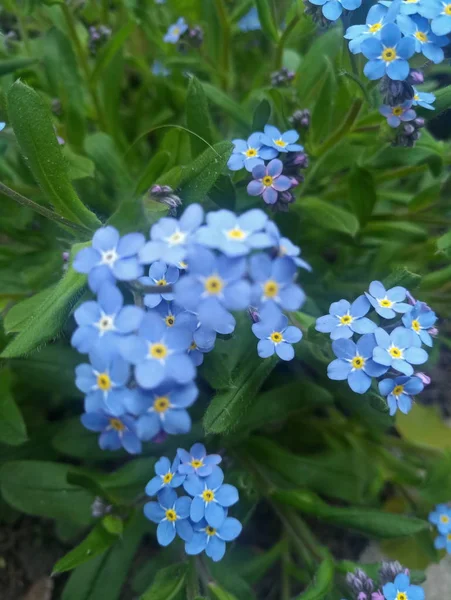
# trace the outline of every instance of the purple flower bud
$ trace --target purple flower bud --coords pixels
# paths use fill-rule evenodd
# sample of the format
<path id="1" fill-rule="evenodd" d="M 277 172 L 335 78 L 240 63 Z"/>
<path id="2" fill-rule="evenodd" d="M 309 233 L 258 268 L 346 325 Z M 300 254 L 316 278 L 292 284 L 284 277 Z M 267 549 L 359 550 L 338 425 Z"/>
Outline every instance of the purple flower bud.
<path id="1" fill-rule="evenodd" d="M 62 252 L 62 258 L 63 262 L 68 262 L 70 255 L 70 253 L 66 251 Z"/>
<path id="2" fill-rule="evenodd" d="M 377 591 L 372 594 L 372 600 L 385 600 L 384 596 L 381 591 Z"/>
<path id="3" fill-rule="evenodd" d="M 417 117 L 414 121 L 415 124 L 417 128 L 423 128 L 425 125 L 425 119 L 420 117 Z"/>
<path id="4" fill-rule="evenodd" d="M 432 336 L 437 336 L 439 332 L 439 330 L 435 327 L 433 327 L 427 330 L 427 332 Z"/>
<path id="5" fill-rule="evenodd" d="M 258 310 L 254 307 L 253 306 L 249 306 L 248 309 L 248 313 L 253 323 L 256 323 L 260 321 L 260 318 Z"/>
<path id="6" fill-rule="evenodd" d="M 382 586 L 389 582 L 393 582 L 397 575 L 406 571 L 398 561 L 387 562 L 383 561 L 381 567 L 379 571 L 380 581 Z"/>
<path id="7" fill-rule="evenodd" d="M 428 385 L 431 383 L 431 379 L 429 376 L 422 372 L 417 372 L 413 374 L 420 379 L 424 385 Z"/>
<path id="8" fill-rule="evenodd" d="M 159 444 L 165 442 L 166 438 L 167 440 L 168 435 L 166 432 L 162 431 L 160 431 L 152 440 L 153 443 Z"/>
<path id="9" fill-rule="evenodd" d="M 91 513 L 94 518 L 98 518 L 102 517 L 111 512 L 112 508 L 110 505 L 106 504 L 104 500 L 100 497 L 96 497 L 93 502 L 91 506 Z"/>
<path id="10" fill-rule="evenodd" d="M 422 72 L 416 69 L 411 69 L 408 77 L 407 80 L 411 85 L 415 85 L 424 83 L 424 76 Z"/>
<path id="11" fill-rule="evenodd" d="M 181 199 L 175 194 L 170 186 L 164 185 L 154 185 L 149 189 L 148 193 L 151 198 L 156 201 L 165 204 L 170 209 L 169 212 L 170 215 L 175 215 L 177 209 L 182 203 Z"/>
<path id="12" fill-rule="evenodd" d="M 405 124 L 404 126 L 404 130 L 406 135 L 410 135 L 415 132 L 415 128 L 413 125 L 409 124 Z"/>

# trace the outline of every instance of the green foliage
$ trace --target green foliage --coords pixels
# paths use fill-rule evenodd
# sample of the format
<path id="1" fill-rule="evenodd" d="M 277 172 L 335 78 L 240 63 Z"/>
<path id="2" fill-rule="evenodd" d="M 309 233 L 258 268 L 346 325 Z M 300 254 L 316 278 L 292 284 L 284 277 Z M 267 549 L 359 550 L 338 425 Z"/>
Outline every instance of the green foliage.
<path id="1" fill-rule="evenodd" d="M 184 587 L 185 581 L 187 574 L 187 564 L 175 564 L 159 571 L 149 589 L 145 592 L 141 598 L 141 600 L 173 600 L 177 598 L 179 593 Z"/>

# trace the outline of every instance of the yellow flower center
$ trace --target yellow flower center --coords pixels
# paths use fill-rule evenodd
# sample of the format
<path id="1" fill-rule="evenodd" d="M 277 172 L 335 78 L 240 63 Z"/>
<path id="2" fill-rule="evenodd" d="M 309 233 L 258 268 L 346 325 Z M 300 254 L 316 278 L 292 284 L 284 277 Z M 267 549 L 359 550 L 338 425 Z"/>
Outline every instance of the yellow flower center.
<path id="1" fill-rule="evenodd" d="M 399 106 L 392 108 L 392 114 L 395 116 L 401 116 L 403 113 L 403 108 Z"/>
<path id="2" fill-rule="evenodd" d="M 214 536 L 216 533 L 216 529 L 210 526 L 207 526 L 205 530 L 208 536 Z"/>
<path id="3" fill-rule="evenodd" d="M 348 325 L 353 321 L 353 317 L 351 315 L 347 314 L 340 317 L 340 323 L 343 325 Z"/>
<path id="4" fill-rule="evenodd" d="M 111 389 L 111 381 L 109 376 L 105 373 L 99 373 L 97 377 L 97 386 L 103 391 L 107 391 Z"/>
<path id="5" fill-rule="evenodd" d="M 165 318 L 165 322 L 168 327 L 172 327 L 175 323 L 175 318 L 173 315 L 169 315 Z"/>
<path id="6" fill-rule="evenodd" d="M 287 142 L 283 141 L 281 138 L 277 140 L 274 140 L 274 143 L 278 146 L 282 148 L 285 148 L 283 147 L 287 146 Z"/>
<path id="7" fill-rule="evenodd" d="M 382 28 L 382 24 L 379 22 L 377 23 L 375 23 L 370 26 L 369 27 L 369 33 L 377 33 Z"/>
<path id="8" fill-rule="evenodd" d="M 166 346 L 164 344 L 160 343 L 154 343 L 149 346 L 149 354 L 152 358 L 159 359 L 163 359 L 166 357 L 168 350 Z"/>
<path id="9" fill-rule="evenodd" d="M 186 269 L 188 266 L 188 264 L 184 261 L 180 261 L 178 265 L 180 269 Z"/>
<path id="10" fill-rule="evenodd" d="M 408 597 L 406 593 L 404 592 L 398 592 L 396 598 L 396 600 L 408 600 Z"/>
<path id="11" fill-rule="evenodd" d="M 170 235 L 167 239 L 168 243 L 172 245 L 177 245 L 182 243 L 185 241 L 186 235 L 184 232 L 179 231 L 175 231 L 174 233 Z"/>
<path id="12" fill-rule="evenodd" d="M 214 494 L 213 490 L 209 490 L 207 489 L 202 493 L 202 497 L 204 501 L 208 503 L 213 501 L 214 499 Z"/>
<path id="13" fill-rule="evenodd" d="M 365 359 L 362 357 L 358 355 L 352 359 L 351 364 L 354 369 L 358 369 L 359 370 L 364 368 L 365 364 Z"/>
<path id="14" fill-rule="evenodd" d="M 224 286 L 222 279 L 218 276 L 209 276 L 205 281 L 204 285 L 205 289 L 209 294 L 216 295 L 220 294 Z"/>
<path id="15" fill-rule="evenodd" d="M 241 240 L 246 238 L 246 233 L 238 227 L 234 227 L 236 228 L 230 230 L 226 232 L 227 237 L 233 240 Z"/>
<path id="16" fill-rule="evenodd" d="M 382 53 L 382 59 L 386 62 L 390 62 L 396 59 L 397 58 L 397 54 L 395 48 L 385 48 Z"/>
<path id="17" fill-rule="evenodd" d="M 413 35 L 421 42 L 423 42 L 423 43 L 428 41 L 428 37 L 427 36 L 424 32 L 418 31 Z"/>
<path id="18" fill-rule="evenodd" d="M 168 484 L 172 481 L 173 477 L 173 473 L 171 472 L 169 472 L 165 474 L 162 479 L 164 484 Z"/>
<path id="19" fill-rule="evenodd" d="M 451 16 L 451 4 L 447 4 L 444 8 L 444 14 L 450 16 Z"/>
<path id="20" fill-rule="evenodd" d="M 420 100 L 419 99 L 419 95 L 417 94 L 415 94 L 413 99 L 416 101 Z"/>
<path id="21" fill-rule="evenodd" d="M 400 396 L 404 391 L 404 387 L 401 385 L 397 385 L 393 390 L 393 394 L 396 396 Z"/>
<path id="22" fill-rule="evenodd" d="M 248 148 L 248 149 L 245 153 L 246 157 L 250 158 L 252 157 L 256 157 L 257 155 L 257 150 L 253 148 Z"/>
<path id="23" fill-rule="evenodd" d="M 157 286 L 165 286 L 167 285 L 167 281 L 163 278 L 163 279 L 158 280 L 156 283 Z"/>
<path id="24" fill-rule="evenodd" d="M 121 432 L 125 430 L 125 425 L 118 419 L 113 418 L 111 419 L 110 420 L 110 427 L 116 431 Z"/>
<path id="25" fill-rule="evenodd" d="M 195 469 L 197 469 L 203 466 L 203 461 L 198 459 L 192 459 L 190 465 Z"/>
<path id="26" fill-rule="evenodd" d="M 393 346 L 388 349 L 389 354 L 394 358 L 396 359 L 400 359 L 403 357 L 403 353 L 401 349 L 395 346 Z"/>
<path id="27" fill-rule="evenodd" d="M 167 411 L 170 406 L 170 402 L 168 397 L 166 396 L 160 396 L 155 398 L 153 405 L 155 412 L 159 413 L 163 413 Z"/>
<path id="28" fill-rule="evenodd" d="M 192 351 L 197 349 L 197 345 L 194 341 L 190 344 L 189 349 L 189 350 L 193 350 Z"/>
<path id="29" fill-rule="evenodd" d="M 168 509 L 167 511 L 166 509 L 166 519 L 171 522 L 172 522 L 176 521 L 177 517 L 176 511 L 172 509 Z"/>
<path id="30" fill-rule="evenodd" d="M 263 183 L 266 187 L 270 187 L 272 185 L 273 181 L 273 177 L 269 176 L 265 176 L 262 181 Z"/>
<path id="31" fill-rule="evenodd" d="M 451 534 L 448 534 L 447 536 L 447 540 L 450 541 L 451 541 Z"/>
<path id="32" fill-rule="evenodd" d="M 282 333 L 278 332 L 273 332 L 270 336 L 271 341 L 275 343 L 280 343 L 283 339 L 283 337 Z"/>
<path id="33" fill-rule="evenodd" d="M 450 519 L 448 515 L 443 514 L 443 515 L 440 516 L 440 519 L 441 523 L 446 524 L 448 524 Z"/>
<path id="34" fill-rule="evenodd" d="M 177 27 L 175 27 L 172 31 L 172 32 L 174 35 L 178 35 L 180 33 L 180 29 Z"/>
<path id="35" fill-rule="evenodd" d="M 418 3 L 419 0 L 404 0 L 405 3 Z"/>
<path id="36" fill-rule="evenodd" d="M 264 296 L 268 298 L 273 298 L 277 296 L 279 290 L 279 286 L 276 281 L 272 280 L 268 280 L 264 285 L 263 290 Z"/>
<path id="37" fill-rule="evenodd" d="M 378 299 L 378 302 L 381 307 L 386 308 L 390 308 L 393 306 L 393 302 L 388 299 L 389 298 L 386 298 L 382 299 Z"/>
<path id="38" fill-rule="evenodd" d="M 421 326 L 418 320 L 414 319 L 416 320 L 413 320 L 411 325 L 412 329 L 416 332 L 419 332 L 421 330 Z"/>

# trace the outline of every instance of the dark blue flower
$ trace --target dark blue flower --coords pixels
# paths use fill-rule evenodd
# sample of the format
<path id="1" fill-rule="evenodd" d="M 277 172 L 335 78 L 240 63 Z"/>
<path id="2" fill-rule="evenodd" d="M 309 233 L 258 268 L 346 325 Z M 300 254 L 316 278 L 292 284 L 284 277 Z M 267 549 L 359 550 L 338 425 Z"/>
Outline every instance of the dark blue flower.
<path id="1" fill-rule="evenodd" d="M 299 138 L 299 133 L 295 130 L 290 130 L 282 133 L 275 127 L 267 124 L 264 128 L 264 132 L 261 136 L 261 142 L 268 147 L 273 148 L 279 152 L 285 153 L 290 152 L 298 152 L 304 150 L 303 146 L 295 143 Z"/>
<path id="2" fill-rule="evenodd" d="M 430 522 L 436 526 L 439 532 L 443 535 L 451 532 L 451 509 L 448 505 L 444 504 L 438 504 L 435 508 L 435 510 L 430 513 L 428 518 Z"/>
<path id="3" fill-rule="evenodd" d="M 371 307 L 370 303 L 366 297 L 363 295 L 357 298 L 352 304 L 343 299 L 337 302 L 332 303 L 329 310 L 329 314 L 321 317 L 317 319 L 315 329 L 320 332 L 325 333 L 330 333 L 331 339 L 347 338 L 351 338 L 354 333 L 362 334 L 374 332 L 377 326 L 373 321 L 365 317 Z"/>
<path id="4" fill-rule="evenodd" d="M 290 178 L 282 174 L 283 168 L 283 163 L 278 159 L 273 159 L 266 165 L 259 165 L 255 167 L 252 172 L 253 180 L 248 184 L 247 189 L 248 194 L 252 196 L 262 196 L 265 203 L 272 205 L 276 203 L 280 192 L 288 191 L 294 185 Z"/>
<path id="5" fill-rule="evenodd" d="M 397 286 L 387 290 L 380 281 L 373 281 L 369 287 L 369 293 L 365 292 L 366 296 L 379 315 L 387 320 L 395 317 L 397 313 L 405 313 L 411 310 L 411 305 L 403 302 L 405 299 L 407 293 L 405 287 Z"/>
<path id="6" fill-rule="evenodd" d="M 302 337 L 302 332 L 296 327 L 288 325 L 288 318 L 280 312 L 281 311 L 272 304 L 264 306 L 260 314 L 260 321 L 252 325 L 252 331 L 259 340 L 257 347 L 258 355 L 262 358 L 267 358 L 275 353 L 283 360 L 288 361 L 294 359 L 294 350 L 292 344 L 300 341 Z"/>
<path id="7" fill-rule="evenodd" d="M 365 334 L 358 340 L 357 344 L 348 339 L 337 339 L 332 344 L 332 348 L 337 358 L 328 365 L 328 377 L 333 380 L 343 380 L 347 379 L 349 385 L 354 392 L 361 394 L 365 393 L 371 385 L 372 377 L 378 377 L 384 374 L 389 368 L 376 363 L 372 358 L 373 351 L 376 345 L 375 335 L 371 334 Z"/>
<path id="8" fill-rule="evenodd" d="M 95 412 L 87 412 L 81 415 L 81 421 L 85 428 L 92 431 L 101 432 L 99 439 L 99 445 L 102 450 L 117 450 L 123 447 L 129 454 L 139 454 L 141 451 L 141 442 L 136 433 L 135 421 L 133 417 L 126 415 L 118 417 L 110 414 L 105 411 L 97 411 Z"/>
<path id="9" fill-rule="evenodd" d="M 415 111 L 411 108 L 412 104 L 412 100 L 405 100 L 402 104 L 394 106 L 383 105 L 378 109 L 382 116 L 386 117 L 388 125 L 394 128 L 398 127 L 402 122 L 408 122 L 413 120 L 417 117 Z"/>
<path id="10" fill-rule="evenodd" d="M 194 367 L 186 352 L 192 340 L 192 333 L 183 327 L 167 328 L 160 316 L 153 312 L 145 314 L 138 331 L 138 335 L 133 335 L 123 339 L 120 345 L 120 352 L 125 359 L 135 365 L 134 373 L 138 385 L 146 389 L 151 389 L 157 387 L 165 380 L 173 380 L 178 383 L 185 384 L 193 380 L 196 372 Z"/>
<path id="11" fill-rule="evenodd" d="M 141 323 L 144 313 L 138 306 L 123 306 L 123 295 L 112 283 L 104 282 L 98 292 L 98 300 L 85 302 L 75 310 L 74 317 L 78 326 L 71 339 L 71 344 L 81 353 L 89 353 L 95 346 L 110 352 L 111 347 L 116 347 L 119 341 L 137 329 Z"/>
<path id="12" fill-rule="evenodd" d="M 322 6 L 322 12 L 325 18 L 332 21 L 336 21 L 341 15 L 343 11 L 343 9 L 352 11 L 360 7 L 362 3 L 362 0 L 310 0 L 311 3 L 315 5 Z"/>
<path id="13" fill-rule="evenodd" d="M 189 475 L 183 484 L 185 491 L 193 497 L 190 512 L 190 518 L 196 524 L 204 518 L 211 527 L 218 528 L 223 524 L 227 514 L 227 508 L 238 502 L 239 498 L 238 492 L 236 488 L 228 484 L 223 484 L 224 475 L 222 471 L 219 467 L 214 467 L 212 473 L 205 478 L 200 479 L 196 474 Z"/>
<path id="14" fill-rule="evenodd" d="M 157 261 L 149 267 L 149 277 L 140 277 L 139 282 L 145 286 L 164 286 L 173 284 L 179 279 L 179 269 L 174 266 L 169 266 L 162 261 Z M 149 308 L 153 308 L 159 305 L 163 299 L 169 301 L 173 300 L 174 296 L 171 292 L 166 292 L 161 294 L 156 293 L 146 294 L 144 297 L 144 304 Z"/>
<path id="15" fill-rule="evenodd" d="M 383 592 L 386 600 L 401 600 L 402 596 L 399 594 L 403 594 L 406 600 L 425 600 L 424 590 L 420 586 L 412 585 L 410 583 L 410 577 L 404 573 L 400 573 L 396 577 L 393 583 L 389 582 L 383 586 Z"/>
<path id="16" fill-rule="evenodd" d="M 412 396 L 421 392 L 424 388 L 422 381 L 417 377 L 400 376 L 393 379 L 389 378 L 381 380 L 379 383 L 379 390 L 382 395 L 387 397 L 387 400 L 391 417 L 395 414 L 398 408 L 402 413 L 406 414 L 412 409 Z"/>
<path id="17" fill-rule="evenodd" d="M 187 31 L 188 27 L 183 17 L 180 17 L 175 24 L 171 25 L 168 30 L 163 39 L 164 41 L 169 43 L 176 44 L 179 40 L 182 35 Z"/>
<path id="18" fill-rule="evenodd" d="M 401 32 L 398 26 L 393 23 L 388 23 L 383 28 L 380 36 L 380 40 L 373 37 L 365 40 L 361 44 L 361 50 L 365 57 L 369 59 L 364 68 L 364 72 L 367 77 L 372 80 L 379 79 L 385 75 L 394 80 L 405 80 L 409 74 L 409 66 L 408 59 L 415 53 L 415 43 L 413 39 L 409 37 L 405 37 L 401 39 Z"/>
<path id="19" fill-rule="evenodd" d="M 158 493 L 157 502 L 149 502 L 144 505 L 144 515 L 153 522 L 158 524 L 157 531 L 157 537 L 158 543 L 162 546 L 167 546 L 173 541 L 177 534 L 184 542 L 189 542 L 193 536 L 193 529 L 189 519 L 189 515 L 191 503 L 191 499 L 186 496 L 178 497 L 175 491 L 170 488 L 165 488 Z"/>
<path id="20" fill-rule="evenodd" d="M 258 307 L 262 306 L 267 303 L 273 303 L 279 305 L 282 309 L 290 311 L 299 310 L 305 299 L 305 295 L 301 288 L 294 283 L 294 279 L 296 272 L 296 266 L 291 259 L 287 257 L 277 258 L 273 260 L 266 254 L 256 254 L 250 258 L 249 271 L 254 284 L 252 290 L 252 304 Z"/>
<path id="21" fill-rule="evenodd" d="M 242 524 L 236 519 L 231 517 L 227 517 L 219 528 L 215 528 L 211 526 L 204 520 L 194 525 L 194 533 L 192 539 L 185 544 L 185 552 L 189 555 L 197 555 L 204 551 L 215 562 L 219 561 L 224 557 L 226 546 L 226 542 L 232 541 L 238 537 L 242 530 Z"/>
<path id="22" fill-rule="evenodd" d="M 294 245 L 288 238 L 282 237 L 278 228 L 274 221 L 268 220 L 266 224 L 266 231 L 273 241 L 274 246 L 277 248 L 277 255 L 280 257 L 289 257 L 294 263 L 298 267 L 311 271 L 312 269 L 310 265 L 300 257 L 301 251 L 299 247 Z"/>
<path id="23" fill-rule="evenodd" d="M 145 239 L 141 233 L 131 233 L 121 238 L 118 231 L 112 225 L 96 230 L 93 238 L 91 247 L 80 250 L 75 257 L 73 267 L 77 272 L 88 274 L 89 285 L 96 293 L 103 282 L 108 281 L 112 283 L 116 280 L 128 281 L 136 279 L 142 275 L 143 270 L 138 261 L 137 254 L 144 245 Z"/>
<path id="24" fill-rule="evenodd" d="M 190 475 L 196 474 L 200 477 L 205 477 L 211 474 L 215 466 L 222 462 L 221 456 L 214 454 L 208 456 L 204 445 L 200 443 L 196 443 L 191 447 L 189 452 L 180 448 L 177 451 L 177 455 L 180 460 L 180 464 L 178 468 L 179 473 Z"/>
<path id="25" fill-rule="evenodd" d="M 356 54 L 361 52 L 361 43 L 365 40 L 373 37 L 380 38 L 380 34 L 385 22 L 385 17 L 388 9 L 380 4 L 375 4 L 370 9 L 367 16 L 365 25 L 354 25 L 348 28 L 343 38 L 350 40 L 349 45 L 349 49 L 352 53 Z"/>
<path id="26" fill-rule="evenodd" d="M 161 457 L 155 464 L 155 470 L 156 476 L 151 479 L 147 484 L 145 490 L 147 495 L 153 497 L 161 490 L 166 487 L 177 488 L 181 486 L 185 480 L 186 476 L 183 474 L 178 473 L 178 468 L 180 464 L 180 461 L 178 457 L 175 458 L 171 466 L 171 463 L 167 457 Z"/>
<path id="27" fill-rule="evenodd" d="M 414 371 L 412 365 L 424 364 L 428 358 L 427 353 L 420 347 L 421 343 L 418 337 L 412 331 L 402 327 L 396 327 L 389 335 L 383 328 L 377 328 L 374 334 L 377 344 L 373 352 L 373 360 L 380 365 L 385 365 L 386 368 L 390 367 L 410 377 Z"/>
<path id="28" fill-rule="evenodd" d="M 233 171 L 237 171 L 245 167 L 250 173 L 255 166 L 264 164 L 264 160 L 270 160 L 276 157 L 278 153 L 274 148 L 264 147 L 260 139 L 263 134 L 260 132 L 254 132 L 247 140 L 239 139 L 232 140 L 234 147 L 233 152 L 227 164 L 228 168 Z"/>
<path id="29" fill-rule="evenodd" d="M 410 17 L 406 15 L 401 15 L 397 18 L 397 22 L 403 34 L 414 39 L 416 52 L 421 53 L 432 62 L 437 64 L 443 61 L 444 55 L 443 47 L 449 44 L 449 39 L 445 36 L 436 36 L 431 31 L 429 22 L 426 18 L 416 15 Z"/>
<path id="30" fill-rule="evenodd" d="M 433 339 L 428 331 L 433 327 L 437 319 L 436 313 L 431 310 L 422 302 L 417 302 L 410 312 L 405 313 L 402 318 L 402 322 L 406 328 L 411 330 L 420 337 L 421 341 L 429 347 L 433 347 Z"/>

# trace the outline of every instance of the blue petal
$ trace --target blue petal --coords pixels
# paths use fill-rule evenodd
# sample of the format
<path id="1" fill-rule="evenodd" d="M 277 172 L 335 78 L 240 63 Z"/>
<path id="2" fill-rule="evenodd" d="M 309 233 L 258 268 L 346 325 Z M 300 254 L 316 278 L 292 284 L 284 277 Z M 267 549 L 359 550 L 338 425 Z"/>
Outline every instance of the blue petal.
<path id="1" fill-rule="evenodd" d="M 183 541 L 187 542 L 191 541 L 194 533 L 193 528 L 191 524 L 188 519 L 183 519 L 175 521 L 175 528 L 178 535 Z"/>
<path id="2" fill-rule="evenodd" d="M 205 518 L 207 522 L 211 527 L 215 528 L 219 528 L 223 523 L 226 517 L 226 512 L 222 506 L 215 502 L 209 502 L 205 508 Z"/>
<path id="3" fill-rule="evenodd" d="M 371 385 L 371 378 L 362 370 L 355 370 L 350 373 L 348 377 L 348 381 L 349 385 L 354 392 L 361 394 L 365 393 Z"/>
<path id="4" fill-rule="evenodd" d="M 239 499 L 238 490 L 234 486 L 227 484 L 223 484 L 215 493 L 215 498 L 220 505 L 224 507 L 229 507 L 236 503 Z"/>
<path id="5" fill-rule="evenodd" d="M 335 380 L 346 380 L 352 368 L 350 363 L 340 359 L 338 359 L 331 362 L 328 366 L 327 374 L 330 379 Z"/>
<path id="6" fill-rule="evenodd" d="M 226 543 L 222 540 L 221 540 L 216 536 L 212 536 L 210 539 L 208 544 L 206 548 L 206 554 L 215 562 L 220 561 L 223 557 L 225 553 Z"/>
<path id="7" fill-rule="evenodd" d="M 218 530 L 217 535 L 222 539 L 226 541 L 232 541 L 237 538 L 240 534 L 242 530 L 242 526 L 240 522 L 236 519 L 231 517 L 227 517 L 221 527 Z"/>
<path id="8" fill-rule="evenodd" d="M 174 540 L 176 533 L 174 523 L 166 520 L 160 523 L 157 528 L 157 537 L 158 543 L 162 546 L 167 546 Z"/>
<path id="9" fill-rule="evenodd" d="M 143 510 L 146 518 L 155 523 L 159 523 L 163 520 L 165 516 L 165 512 L 158 502 L 148 502 L 144 505 Z"/>
<path id="10" fill-rule="evenodd" d="M 207 545 L 208 537 L 206 533 L 202 532 L 194 532 L 193 536 L 190 541 L 185 544 L 185 552 L 189 555 L 195 555 L 199 554 L 204 551 Z"/>
<path id="11" fill-rule="evenodd" d="M 204 517 L 205 513 L 205 503 L 200 496 L 196 496 L 193 500 L 190 507 L 190 517 L 192 521 L 196 523 L 200 521 Z"/>

